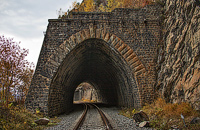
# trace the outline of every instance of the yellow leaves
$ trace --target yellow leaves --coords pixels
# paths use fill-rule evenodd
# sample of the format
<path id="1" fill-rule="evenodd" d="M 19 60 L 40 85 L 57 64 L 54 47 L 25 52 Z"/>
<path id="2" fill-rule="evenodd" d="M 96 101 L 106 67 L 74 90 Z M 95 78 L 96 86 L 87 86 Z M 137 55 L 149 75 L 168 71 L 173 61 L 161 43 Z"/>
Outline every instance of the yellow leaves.
<path id="1" fill-rule="evenodd" d="M 116 8 L 117 8 L 118 2 L 114 0 L 107 0 L 108 4 L 107 2 L 107 12 L 110 12 Z"/>
<path id="2" fill-rule="evenodd" d="M 145 6 L 146 5 L 150 4 L 155 0 L 107 0 L 107 4 L 105 5 L 99 0 L 95 2 L 94 0 L 85 0 L 80 4 L 75 1 L 72 3 L 73 11 L 75 12 L 79 11 L 83 12 L 81 11 L 88 12 L 99 12 L 97 11 L 104 12 L 110 12 L 116 8 L 140 8 Z"/>
<path id="3" fill-rule="evenodd" d="M 97 102 L 97 100 L 93 100 L 81 98 L 83 99 L 80 99 L 84 102 Z"/>
<path id="4" fill-rule="evenodd" d="M 122 108 L 124 109 L 120 110 L 119 114 L 123 115 L 129 118 L 133 118 L 131 117 L 135 114 L 133 113 L 136 113 L 136 110 L 133 108 Z"/>
<path id="5" fill-rule="evenodd" d="M 14 103 L 10 103 L 9 105 L 8 103 L 8 108 L 10 108 L 13 104 Z"/>
<path id="6" fill-rule="evenodd" d="M 90 102 L 92 100 L 86 99 L 82 100 L 85 102 Z"/>
<path id="7" fill-rule="evenodd" d="M 104 7 L 102 3 L 99 7 L 99 10 L 102 12 L 106 12 L 106 8 L 105 5 Z"/>
<path id="8" fill-rule="evenodd" d="M 40 113 L 39 109 L 36 109 L 36 114 L 39 114 Z"/>
<path id="9" fill-rule="evenodd" d="M 98 102 L 95 100 L 91 100 L 91 102 Z"/>
<path id="10" fill-rule="evenodd" d="M 132 111 L 132 114 L 134 114 L 136 110 L 134 108 Z"/>
<path id="11" fill-rule="evenodd" d="M 107 2 L 107 8 L 108 12 L 111 12 L 115 5 L 115 1 L 113 0 L 107 0 L 108 4 Z"/>
<path id="12" fill-rule="evenodd" d="M 85 6 L 84 11 L 87 12 L 94 12 L 95 10 L 95 5 L 93 0 L 86 0 L 85 2 Z"/>

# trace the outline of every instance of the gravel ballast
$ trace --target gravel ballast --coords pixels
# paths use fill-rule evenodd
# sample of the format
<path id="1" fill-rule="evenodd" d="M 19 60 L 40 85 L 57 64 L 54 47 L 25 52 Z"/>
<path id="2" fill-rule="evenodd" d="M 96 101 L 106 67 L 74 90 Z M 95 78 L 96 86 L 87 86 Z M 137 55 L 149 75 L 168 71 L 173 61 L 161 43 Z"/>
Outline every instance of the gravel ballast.
<path id="1" fill-rule="evenodd" d="M 112 120 L 111 124 L 113 125 L 114 129 L 121 130 L 150 130 L 153 128 L 147 128 L 149 127 L 143 128 L 137 127 L 135 121 L 134 123 L 133 119 L 128 118 L 122 115 L 119 115 L 119 109 L 115 107 L 101 107 L 101 108 L 105 113 L 108 118 Z M 60 115 L 58 118 L 61 119 L 61 122 L 58 123 L 58 125 L 51 127 L 50 127 L 45 130 L 72 130 L 75 124 L 73 123 L 76 122 L 77 122 L 81 115 L 83 111 L 83 109 L 80 109 L 80 105 L 79 108 L 74 110 L 74 111 L 69 114 Z M 97 119 L 93 119 L 94 121 Z M 89 130 L 88 128 L 85 129 Z M 96 117 L 94 116 L 93 116 L 94 118 Z"/>

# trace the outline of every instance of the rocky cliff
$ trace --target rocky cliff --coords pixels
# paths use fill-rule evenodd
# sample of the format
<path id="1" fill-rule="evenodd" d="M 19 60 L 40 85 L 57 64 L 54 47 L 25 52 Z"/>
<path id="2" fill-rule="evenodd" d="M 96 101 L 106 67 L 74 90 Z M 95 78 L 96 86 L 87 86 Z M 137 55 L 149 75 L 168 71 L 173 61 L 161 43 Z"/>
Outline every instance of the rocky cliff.
<path id="1" fill-rule="evenodd" d="M 178 103 L 176 102 L 186 101 L 192 104 L 196 109 L 200 109 L 200 4 L 199 0 L 163 0 L 164 4 L 164 11 L 163 15 L 164 19 L 163 24 L 163 35 L 162 44 L 159 48 L 158 63 L 157 89 L 164 98 L 169 102 Z"/>

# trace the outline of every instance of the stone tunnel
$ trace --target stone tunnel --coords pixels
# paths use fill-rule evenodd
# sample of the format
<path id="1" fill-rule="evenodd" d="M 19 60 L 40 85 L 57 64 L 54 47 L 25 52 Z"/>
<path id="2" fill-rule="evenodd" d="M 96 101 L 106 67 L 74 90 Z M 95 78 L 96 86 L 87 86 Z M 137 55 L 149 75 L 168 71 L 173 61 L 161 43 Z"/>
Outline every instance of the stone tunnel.
<path id="1" fill-rule="evenodd" d="M 73 108 L 73 98 L 76 87 L 82 82 L 86 82 L 92 85 L 97 90 L 97 94 L 102 96 L 102 102 L 112 105 L 137 108 L 142 106 L 144 103 L 152 101 L 154 94 L 154 86 L 156 79 L 155 68 L 156 70 L 156 61 L 158 45 L 161 36 L 160 32 L 161 29 L 159 13 L 160 6 L 152 5 L 141 9 L 116 9 L 109 13 L 96 13 L 74 12 L 66 18 L 62 19 L 50 19 L 36 68 L 25 103 L 27 108 L 34 111 L 37 107 L 42 112 L 50 116 L 70 112 Z"/>
<path id="2" fill-rule="evenodd" d="M 111 105 L 124 106 L 134 106 L 134 102 L 136 107 L 138 104 L 134 101 L 138 101 L 137 97 L 139 96 L 136 84 L 134 78 L 130 72 L 130 68 L 117 51 L 109 47 L 109 45 L 104 41 L 100 39 L 89 39 L 84 41 L 75 47 L 66 57 L 60 65 L 57 72 L 55 77 L 54 77 L 50 87 L 49 100 L 49 111 L 63 111 L 72 108 L 74 91 L 79 84 L 83 82 L 87 82 L 93 85 L 96 90 L 98 90 L 98 95 L 101 95 L 103 102 Z M 54 108 L 59 108 L 64 110 L 57 110 Z M 57 98 L 53 97 L 57 96 Z"/>

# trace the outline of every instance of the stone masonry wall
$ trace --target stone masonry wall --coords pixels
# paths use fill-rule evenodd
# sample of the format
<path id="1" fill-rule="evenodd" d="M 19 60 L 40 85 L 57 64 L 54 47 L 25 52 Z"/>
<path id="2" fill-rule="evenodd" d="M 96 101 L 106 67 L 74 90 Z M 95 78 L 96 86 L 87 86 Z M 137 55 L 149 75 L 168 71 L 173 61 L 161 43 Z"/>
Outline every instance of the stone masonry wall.
<path id="1" fill-rule="evenodd" d="M 161 37 L 160 12 L 160 6 L 156 5 L 151 5 L 145 7 L 141 9 L 116 9 L 110 13 L 72 13 L 68 18 L 62 19 L 53 19 L 49 20 L 49 22 L 36 68 L 28 94 L 26 100 L 26 108 L 33 110 L 39 108 L 41 112 L 48 113 L 48 101 L 49 87 L 51 83 L 52 78 L 57 70 L 57 69 L 64 58 L 70 51 L 69 47 L 61 46 L 64 42 L 78 32 L 85 30 L 90 30 L 91 28 L 94 30 L 101 30 L 107 32 L 107 34 L 113 34 L 119 38 L 123 41 L 123 45 L 119 45 L 118 49 L 121 53 L 126 56 L 130 64 L 130 68 L 138 71 L 142 70 L 136 78 L 137 85 L 139 89 L 141 104 L 142 105 L 146 102 L 150 102 L 154 96 L 154 86 L 156 82 L 156 72 L 157 46 L 160 41 Z M 106 39 L 107 35 L 103 35 L 103 39 Z M 79 40 L 79 38 L 75 36 L 75 40 Z M 139 62 L 138 66 L 133 65 Z M 125 49 L 128 47 L 130 49 Z"/>

